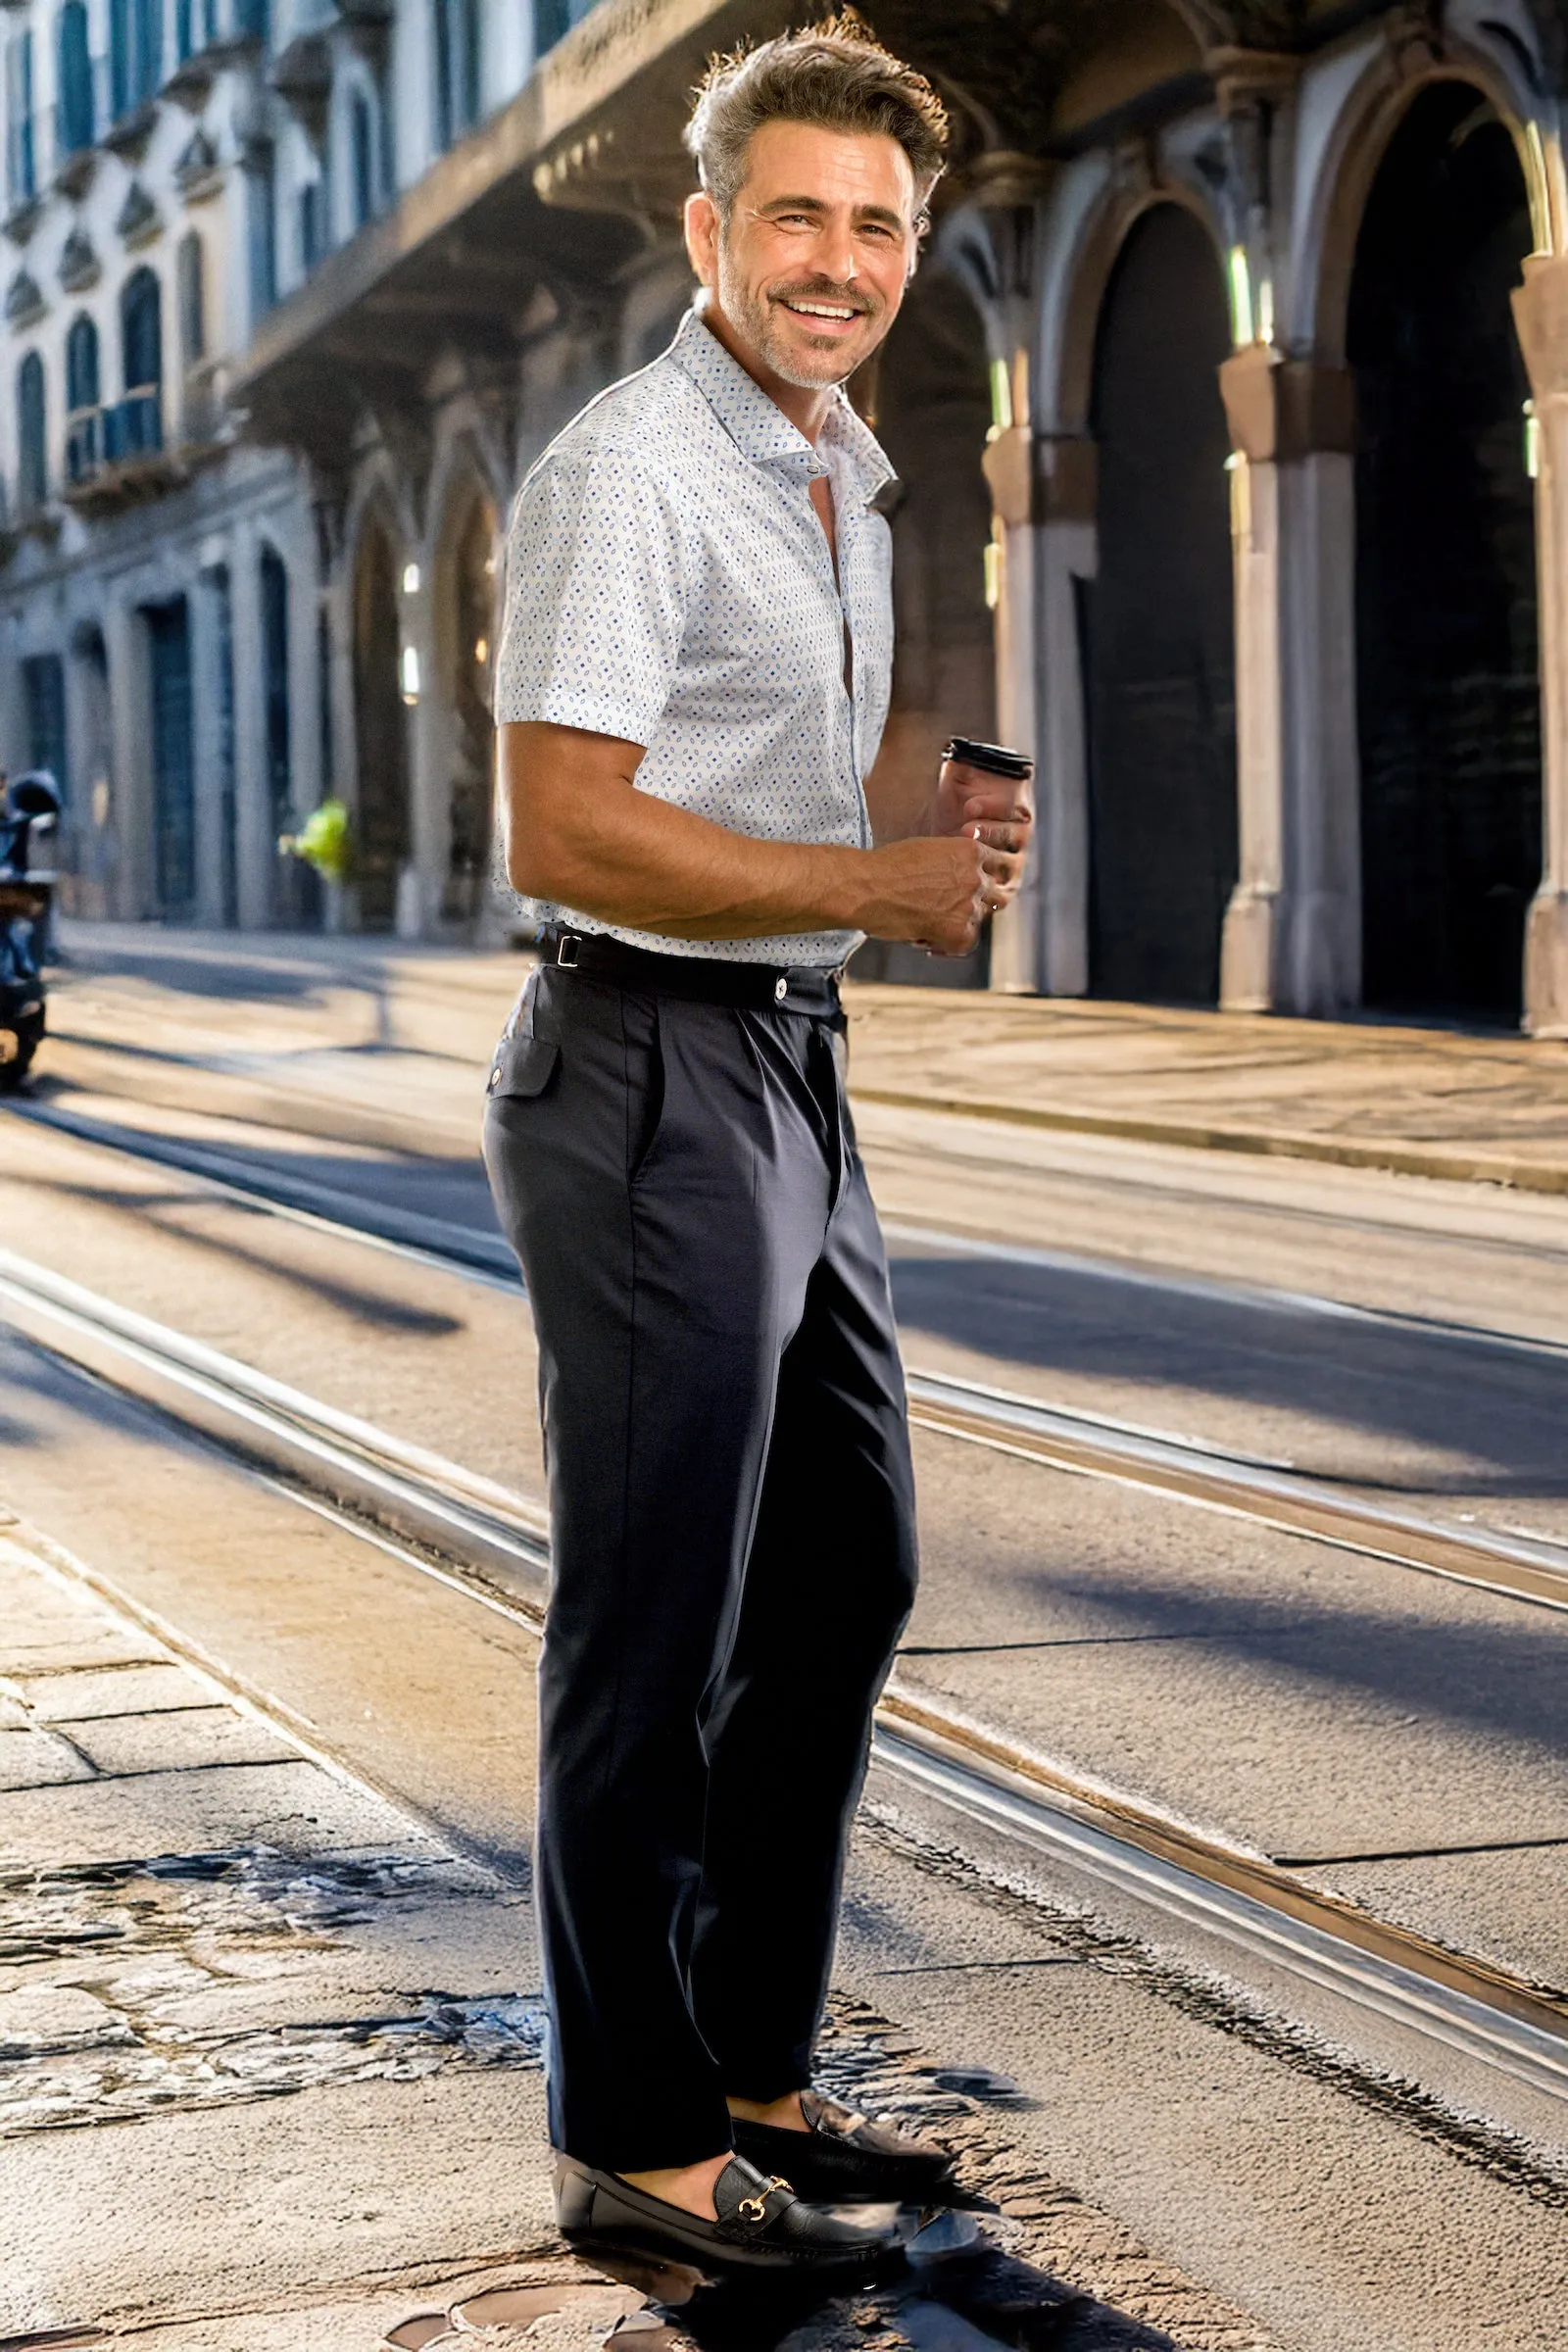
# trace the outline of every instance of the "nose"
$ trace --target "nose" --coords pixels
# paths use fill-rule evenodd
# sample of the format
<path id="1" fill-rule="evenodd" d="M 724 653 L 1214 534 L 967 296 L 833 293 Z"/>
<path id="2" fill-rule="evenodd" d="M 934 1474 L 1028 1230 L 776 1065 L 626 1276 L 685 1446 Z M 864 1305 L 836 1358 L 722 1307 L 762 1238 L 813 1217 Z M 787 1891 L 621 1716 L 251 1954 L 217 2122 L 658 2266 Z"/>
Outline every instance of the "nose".
<path id="1" fill-rule="evenodd" d="M 848 216 L 833 215 L 824 220 L 815 261 L 823 274 L 842 284 L 852 283 L 858 272 L 858 261 L 855 249 L 852 225 Z"/>

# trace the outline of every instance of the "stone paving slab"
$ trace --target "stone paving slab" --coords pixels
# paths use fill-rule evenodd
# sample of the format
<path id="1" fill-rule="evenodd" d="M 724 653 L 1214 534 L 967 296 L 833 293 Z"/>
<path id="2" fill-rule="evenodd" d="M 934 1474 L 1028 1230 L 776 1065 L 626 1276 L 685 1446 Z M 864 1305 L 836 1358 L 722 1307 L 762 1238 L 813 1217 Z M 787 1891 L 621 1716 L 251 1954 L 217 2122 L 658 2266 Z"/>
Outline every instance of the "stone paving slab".
<path id="1" fill-rule="evenodd" d="M 1568 1042 L 1363 1019 L 1332 1022 L 852 982 L 852 1085 L 868 1100 L 1152 1142 L 1269 1153 L 1568 1193 Z M 381 940 L 270 939 L 257 944 L 216 934 L 168 938 L 137 926 L 66 925 L 73 964 L 57 977 L 59 1041 L 47 1047 L 39 1070 L 71 1084 L 328 1133 L 435 1156 L 472 1156 L 476 1120 L 474 1082 L 527 965 L 518 956 L 404 947 Z M 410 1086 L 421 1103 L 418 1124 L 395 1109 Z"/>

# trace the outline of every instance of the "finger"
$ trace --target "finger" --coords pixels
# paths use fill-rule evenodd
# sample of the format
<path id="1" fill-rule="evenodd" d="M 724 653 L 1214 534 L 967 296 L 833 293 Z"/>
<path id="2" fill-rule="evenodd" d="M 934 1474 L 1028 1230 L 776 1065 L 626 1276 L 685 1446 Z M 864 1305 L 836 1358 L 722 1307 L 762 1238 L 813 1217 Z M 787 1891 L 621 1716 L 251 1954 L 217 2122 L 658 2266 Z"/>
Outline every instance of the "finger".
<path id="1" fill-rule="evenodd" d="M 1027 845 L 1028 827 L 1020 823 L 981 823 L 972 829 L 971 836 L 990 849 L 1017 855 L 1023 853 Z"/>
<path id="2" fill-rule="evenodd" d="M 985 821 L 1003 821 L 1026 823 L 1032 820 L 1032 807 L 1027 801 L 1019 798 L 1013 790 L 973 793 L 964 803 L 964 816 Z"/>

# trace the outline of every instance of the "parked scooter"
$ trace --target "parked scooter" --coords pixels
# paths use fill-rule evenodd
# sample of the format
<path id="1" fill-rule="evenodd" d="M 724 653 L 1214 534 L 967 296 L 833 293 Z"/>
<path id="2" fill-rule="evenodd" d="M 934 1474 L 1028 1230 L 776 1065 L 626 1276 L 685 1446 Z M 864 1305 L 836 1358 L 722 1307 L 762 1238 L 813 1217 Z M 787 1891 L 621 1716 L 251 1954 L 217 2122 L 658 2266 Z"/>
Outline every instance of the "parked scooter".
<path id="1" fill-rule="evenodd" d="M 14 1091 L 25 1076 L 45 1028 L 45 992 L 41 964 L 53 896 L 54 873 L 29 864 L 34 836 L 52 829 L 61 810 L 61 796 L 51 773 L 36 769 L 14 778 L 0 797 L 0 1092 Z"/>

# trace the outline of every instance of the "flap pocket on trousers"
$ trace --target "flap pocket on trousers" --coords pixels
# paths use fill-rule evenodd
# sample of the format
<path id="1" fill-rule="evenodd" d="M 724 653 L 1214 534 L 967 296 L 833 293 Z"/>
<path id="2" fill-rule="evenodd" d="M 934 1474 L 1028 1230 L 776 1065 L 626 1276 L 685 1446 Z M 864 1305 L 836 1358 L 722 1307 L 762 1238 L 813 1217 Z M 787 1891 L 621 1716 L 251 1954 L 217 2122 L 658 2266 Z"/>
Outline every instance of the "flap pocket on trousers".
<path id="1" fill-rule="evenodd" d="M 553 1077 L 560 1059 L 559 1045 L 536 1037 L 521 1035 L 501 1040 L 487 1081 L 487 1093 L 494 1099 L 537 1097 L 543 1093 Z"/>

